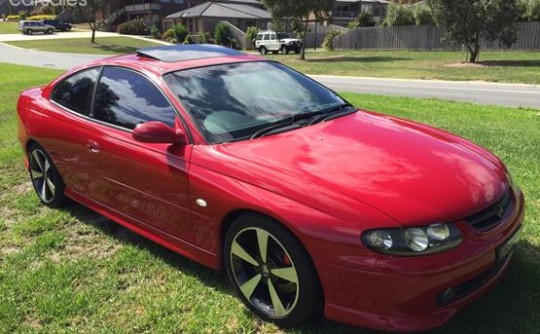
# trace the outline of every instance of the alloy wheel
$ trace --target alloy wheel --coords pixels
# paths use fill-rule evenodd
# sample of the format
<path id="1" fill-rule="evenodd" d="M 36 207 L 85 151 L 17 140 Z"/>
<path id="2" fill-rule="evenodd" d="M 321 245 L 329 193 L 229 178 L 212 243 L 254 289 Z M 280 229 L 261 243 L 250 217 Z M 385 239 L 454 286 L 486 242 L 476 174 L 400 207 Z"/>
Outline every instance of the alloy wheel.
<path id="1" fill-rule="evenodd" d="M 39 149 L 34 149 L 30 155 L 29 163 L 31 179 L 35 189 L 38 195 L 42 201 L 48 204 L 53 202 L 57 190 L 57 186 L 52 172 L 53 170 L 50 162 L 44 152 Z"/>
<path id="2" fill-rule="evenodd" d="M 268 317 L 274 319 L 286 318 L 294 309 L 299 300 L 300 288 L 297 269 L 285 247 L 269 232 L 260 228 L 250 227 L 241 230 L 234 236 L 230 249 L 229 257 L 230 265 L 234 279 L 242 295 L 256 309 Z"/>

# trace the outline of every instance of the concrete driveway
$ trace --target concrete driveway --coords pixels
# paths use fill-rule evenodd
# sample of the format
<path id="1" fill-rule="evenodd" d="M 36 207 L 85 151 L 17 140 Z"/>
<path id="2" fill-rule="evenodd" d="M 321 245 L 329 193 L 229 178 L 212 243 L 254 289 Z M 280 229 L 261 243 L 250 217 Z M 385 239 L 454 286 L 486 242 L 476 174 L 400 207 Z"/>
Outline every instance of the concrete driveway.
<path id="1" fill-rule="evenodd" d="M 73 30 L 69 32 L 56 32 L 50 35 L 46 34 L 37 33 L 32 35 L 25 35 L 21 33 L 17 34 L 0 34 L 0 42 L 28 41 L 33 40 L 63 39 L 74 38 L 91 38 L 91 31 L 81 31 Z M 121 36 L 116 33 L 104 32 L 96 32 L 96 37 L 116 37 Z"/>

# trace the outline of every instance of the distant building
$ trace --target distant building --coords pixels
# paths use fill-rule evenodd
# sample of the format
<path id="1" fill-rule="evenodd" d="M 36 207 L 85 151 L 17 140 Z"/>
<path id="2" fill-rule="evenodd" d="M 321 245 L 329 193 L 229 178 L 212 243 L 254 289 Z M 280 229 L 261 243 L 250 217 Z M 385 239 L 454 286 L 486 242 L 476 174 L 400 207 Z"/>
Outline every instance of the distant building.
<path id="1" fill-rule="evenodd" d="M 112 0 L 107 2 L 103 9 L 99 15 L 100 19 L 104 19 L 111 27 L 116 26 L 128 20 L 139 19 L 149 22 L 162 22 L 164 18 L 171 14 L 201 5 L 206 0 Z M 215 2 L 237 4 L 248 4 L 260 8 L 264 8 L 262 4 L 255 0 L 222 0 Z"/>
<path id="2" fill-rule="evenodd" d="M 203 3 L 197 6 L 186 9 L 167 16 L 164 20 L 164 28 L 166 29 L 176 24 L 183 24 L 193 34 L 201 34 L 205 32 L 213 32 L 217 23 L 224 20 L 227 21 L 236 27 L 245 32 L 249 26 L 256 26 L 262 29 L 267 29 L 272 20 L 272 15 L 258 1 L 252 0 L 218 0 Z"/>
<path id="3" fill-rule="evenodd" d="M 332 12 L 332 23 L 343 26 L 347 26 L 347 24 L 364 12 L 370 13 L 373 17 L 375 22 L 381 22 L 386 16 L 387 8 L 391 1 L 385 0 L 336 0 Z"/>

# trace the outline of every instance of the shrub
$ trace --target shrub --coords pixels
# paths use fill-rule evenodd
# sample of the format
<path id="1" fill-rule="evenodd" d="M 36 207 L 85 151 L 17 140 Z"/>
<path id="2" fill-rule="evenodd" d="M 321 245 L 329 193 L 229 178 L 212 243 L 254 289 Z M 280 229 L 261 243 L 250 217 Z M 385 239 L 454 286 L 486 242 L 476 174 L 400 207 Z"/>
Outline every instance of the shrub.
<path id="1" fill-rule="evenodd" d="M 362 12 L 357 18 L 357 20 L 359 24 L 360 27 L 368 27 L 373 26 L 376 24 L 374 20 L 373 21 L 373 17 L 370 13 L 366 12 Z"/>
<path id="2" fill-rule="evenodd" d="M 145 35 L 147 32 L 147 28 L 143 21 L 141 20 L 132 20 L 124 23 L 118 26 L 118 32 L 119 34 L 128 35 Z"/>
<path id="3" fill-rule="evenodd" d="M 53 20 L 57 17 L 54 15 L 35 15 L 28 17 L 27 20 L 37 21 L 46 20 Z"/>
<path id="4" fill-rule="evenodd" d="M 414 16 L 416 24 L 417 25 L 435 25 L 435 21 L 432 12 L 430 8 L 426 6 L 419 6 L 415 9 L 414 14 Z"/>
<path id="5" fill-rule="evenodd" d="M 329 51 L 333 51 L 334 49 L 334 38 L 340 35 L 341 33 L 342 32 L 335 30 L 331 30 L 333 31 L 328 32 L 325 37 L 321 45 L 321 47 L 322 47 Z"/>
<path id="6" fill-rule="evenodd" d="M 20 20 L 26 20 L 27 16 L 28 16 L 26 11 L 19 11 L 18 15 Z"/>
<path id="7" fill-rule="evenodd" d="M 159 28 L 156 24 L 155 24 L 151 26 L 150 31 L 151 36 L 156 39 L 160 39 L 161 35 L 161 32 Z"/>
<path id="8" fill-rule="evenodd" d="M 7 21 L 18 21 L 20 20 L 20 16 L 18 15 L 8 15 L 6 18 Z"/>
<path id="9" fill-rule="evenodd" d="M 259 31 L 259 29 L 255 26 L 251 26 L 247 28 L 245 36 L 246 46 L 248 46 L 248 49 L 252 49 L 254 46 L 254 42 L 253 42 L 256 38 Z"/>
<path id="10" fill-rule="evenodd" d="M 229 46 L 231 42 L 232 37 L 229 26 L 227 25 L 223 22 L 219 22 L 216 26 L 214 36 L 215 39 L 217 44 L 220 45 Z"/>
<path id="11" fill-rule="evenodd" d="M 383 24 L 387 26 L 398 26 L 415 25 L 415 20 L 414 15 L 411 9 L 395 3 L 391 3 L 388 8 L 386 19 L 384 20 Z"/>

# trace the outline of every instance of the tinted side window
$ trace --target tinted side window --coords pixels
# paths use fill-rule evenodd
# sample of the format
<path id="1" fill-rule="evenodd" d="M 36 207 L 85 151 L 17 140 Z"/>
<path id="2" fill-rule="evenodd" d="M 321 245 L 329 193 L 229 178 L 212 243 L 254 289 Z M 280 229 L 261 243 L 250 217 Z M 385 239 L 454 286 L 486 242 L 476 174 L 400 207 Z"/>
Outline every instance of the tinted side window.
<path id="1" fill-rule="evenodd" d="M 159 121 L 173 127 L 175 114 L 174 110 L 167 100 L 152 82 L 141 75 L 129 70 L 115 67 L 108 67 L 103 70 L 101 78 L 97 88 L 93 118 L 122 127 L 132 129 L 138 124 L 150 121 Z"/>
<path id="2" fill-rule="evenodd" d="M 88 116 L 90 112 L 91 100 L 92 96 L 99 74 L 99 69 L 95 68 L 96 69 L 87 70 L 79 73 L 57 84 L 52 94 L 52 100 L 66 108 L 81 114 Z"/>

